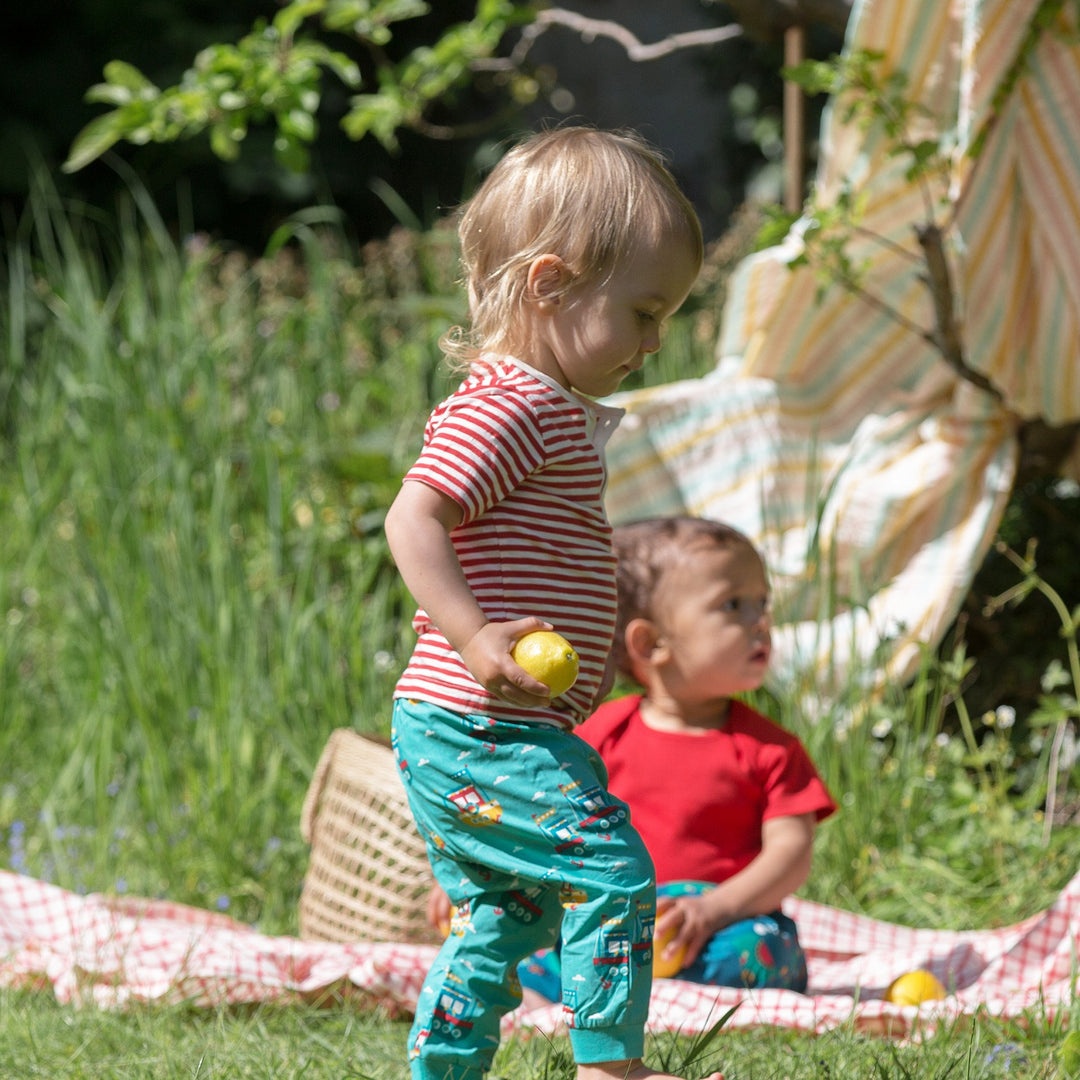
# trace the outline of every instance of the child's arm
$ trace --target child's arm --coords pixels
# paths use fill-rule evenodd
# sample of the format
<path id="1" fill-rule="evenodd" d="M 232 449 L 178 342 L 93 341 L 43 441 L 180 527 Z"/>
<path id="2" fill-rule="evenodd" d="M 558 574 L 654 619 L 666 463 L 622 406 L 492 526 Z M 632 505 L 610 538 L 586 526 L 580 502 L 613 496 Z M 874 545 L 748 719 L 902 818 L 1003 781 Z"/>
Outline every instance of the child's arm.
<path id="1" fill-rule="evenodd" d="M 725 926 L 742 919 L 769 913 L 779 908 L 781 901 L 804 884 L 810 873 L 816 814 L 777 817 L 766 820 L 762 826 L 762 848 L 757 857 L 739 872 L 703 896 L 679 898 L 664 905 L 655 925 L 657 934 L 665 933 L 673 926 L 680 928 L 664 952 L 672 954 L 684 946 L 686 950 L 684 965 L 691 963 L 711 936 Z"/>
<path id="2" fill-rule="evenodd" d="M 505 622 L 489 622 L 472 593 L 450 539 L 450 531 L 461 521 L 461 509 L 455 501 L 420 480 L 404 482 L 386 517 L 385 530 L 393 557 L 411 595 L 462 658 L 471 673 L 489 692 L 515 704 L 529 706 L 548 704 L 550 697 L 547 687 L 527 674 L 510 658 L 510 650 L 521 636 L 535 630 L 552 629 L 552 625 L 534 617 Z"/>

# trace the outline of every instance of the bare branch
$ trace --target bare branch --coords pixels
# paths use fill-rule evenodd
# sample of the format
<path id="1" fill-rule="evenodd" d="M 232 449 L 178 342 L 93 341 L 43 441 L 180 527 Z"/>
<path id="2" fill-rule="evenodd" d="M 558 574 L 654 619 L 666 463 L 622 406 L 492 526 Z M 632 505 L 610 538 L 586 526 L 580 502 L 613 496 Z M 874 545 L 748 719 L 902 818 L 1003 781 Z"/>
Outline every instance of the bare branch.
<path id="1" fill-rule="evenodd" d="M 548 30 L 557 26 L 576 31 L 585 43 L 590 44 L 598 37 L 609 38 L 622 46 L 630 60 L 640 62 L 654 60 L 683 49 L 714 45 L 743 35 L 742 27 L 736 24 L 677 33 L 653 43 L 642 43 L 629 29 L 614 21 L 593 19 L 562 8 L 540 10 L 533 22 L 523 27 L 520 40 L 506 60 L 493 59 L 476 66 L 489 70 L 494 70 L 520 67 L 537 39 Z"/>
<path id="2" fill-rule="evenodd" d="M 868 290 L 851 277 L 834 270 L 830 272 L 833 280 L 850 293 L 871 307 L 885 314 L 888 318 L 929 344 L 938 347 L 934 334 L 913 321 L 878 295 Z"/>
<path id="3" fill-rule="evenodd" d="M 931 339 L 948 365 L 962 378 L 990 394 L 999 402 L 1005 401 L 1002 392 L 983 374 L 967 364 L 954 314 L 954 294 L 948 264 L 944 252 L 942 231 L 934 222 L 915 225 L 915 232 L 923 252 L 927 273 L 925 281 L 930 291 L 934 306 L 936 327 Z"/>
<path id="4" fill-rule="evenodd" d="M 921 264 L 923 260 L 920 256 L 896 242 L 853 221 L 848 224 L 852 232 L 880 246 L 900 258 L 912 264 Z"/>

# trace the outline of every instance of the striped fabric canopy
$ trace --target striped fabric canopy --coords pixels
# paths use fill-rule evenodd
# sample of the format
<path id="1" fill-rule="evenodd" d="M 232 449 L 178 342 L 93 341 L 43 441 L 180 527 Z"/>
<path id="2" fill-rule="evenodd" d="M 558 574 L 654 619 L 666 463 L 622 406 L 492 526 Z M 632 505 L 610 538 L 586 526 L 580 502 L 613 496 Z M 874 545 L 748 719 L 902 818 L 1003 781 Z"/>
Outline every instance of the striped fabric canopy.
<path id="1" fill-rule="evenodd" d="M 906 72 L 909 95 L 928 109 L 926 138 L 947 134 L 953 147 L 948 185 L 934 194 L 956 211 L 946 242 L 965 359 L 1001 389 L 1003 402 L 954 373 L 935 348 L 895 316 L 836 285 L 819 293 L 820 280 L 810 267 L 789 265 L 802 249 L 805 217 L 781 245 L 745 259 L 732 278 L 715 369 L 703 378 L 615 396 L 629 414 L 609 445 L 609 514 L 616 523 L 658 514 L 687 513 L 727 520 L 756 539 L 768 559 L 777 605 L 775 678 L 829 686 L 859 671 L 901 679 L 918 663 L 921 643 L 936 644 L 952 622 L 997 528 L 1015 477 L 1018 422 L 1035 415 L 1057 424 L 1080 418 L 1080 58 L 1076 4 L 1051 0 L 856 0 L 845 48 L 885 53 L 884 69 Z M 927 218 L 923 196 L 882 134 L 845 121 L 834 106 L 825 116 L 815 199 L 827 206 L 848 183 L 866 200 L 863 227 L 849 254 L 865 266 L 864 285 L 912 324 L 933 329 L 933 307 L 914 227 Z"/>

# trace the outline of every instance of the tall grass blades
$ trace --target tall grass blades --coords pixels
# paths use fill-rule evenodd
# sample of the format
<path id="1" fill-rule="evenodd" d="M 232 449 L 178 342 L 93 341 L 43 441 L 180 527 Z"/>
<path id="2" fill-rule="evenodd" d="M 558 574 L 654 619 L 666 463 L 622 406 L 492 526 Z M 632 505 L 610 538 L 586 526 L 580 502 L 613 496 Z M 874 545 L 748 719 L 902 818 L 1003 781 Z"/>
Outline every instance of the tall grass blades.
<path id="1" fill-rule="evenodd" d="M 453 230 L 406 231 L 352 252 L 323 211 L 298 215 L 255 260 L 196 235 L 175 241 L 137 187 L 113 224 L 91 221 L 40 181 L 29 211 L 5 240 L 0 321 L 0 674 L 0 860 L 73 889 L 128 891 L 219 907 L 272 932 L 296 932 L 296 901 L 307 859 L 297 828 L 302 798 L 327 735 L 337 725 L 386 732 L 392 687 L 412 645 L 411 601 L 397 577 L 382 535 L 382 517 L 418 447 L 425 417 L 454 383 L 437 347 L 441 333 L 464 317 Z M 820 831 L 807 896 L 901 922 L 957 927 L 1012 921 L 1044 906 L 1075 869 L 1075 825 L 1046 826 L 1043 812 L 1049 792 L 1062 804 L 1076 759 L 1066 736 L 1075 729 L 1075 686 L 1048 688 L 1042 742 L 1020 745 L 1002 713 L 966 714 L 972 662 L 961 646 L 926 656 L 910 684 L 879 686 L 865 666 L 837 663 L 847 684 L 778 686 L 763 708 L 802 736 L 842 808 Z M 700 375 L 713 364 L 719 252 L 643 378 L 655 384 Z M 840 605 L 858 615 L 858 581 L 830 591 L 807 582 L 805 623 Z"/>
<path id="2" fill-rule="evenodd" d="M 436 342 L 450 304 L 433 302 L 426 316 L 371 295 L 373 278 L 346 261 L 331 239 L 254 263 L 195 239 L 175 246 L 144 202 L 133 198 L 114 234 L 79 219 L 42 182 L 28 217 L 7 244 L 5 338 L 10 344 L 3 382 L 2 508 L 0 759 L 4 761 L 0 837 L 19 837 L 16 865 L 73 888 L 115 888 L 232 905 L 239 914 L 291 930 L 303 864 L 296 825 L 307 780 L 327 733 L 338 724 L 385 729 L 392 685 L 408 649 L 410 603 L 397 579 L 381 536 L 381 518 L 435 396 L 444 392 Z M 269 849 L 290 886 L 283 892 L 262 885 Z M 440 249 L 431 256 L 432 274 L 446 261 Z"/>

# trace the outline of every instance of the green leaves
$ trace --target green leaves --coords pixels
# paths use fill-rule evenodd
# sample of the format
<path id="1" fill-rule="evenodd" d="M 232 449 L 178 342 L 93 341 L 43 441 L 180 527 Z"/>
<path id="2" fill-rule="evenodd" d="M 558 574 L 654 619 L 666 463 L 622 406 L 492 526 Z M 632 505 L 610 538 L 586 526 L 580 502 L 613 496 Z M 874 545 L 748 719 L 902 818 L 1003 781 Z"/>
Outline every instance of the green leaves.
<path id="1" fill-rule="evenodd" d="M 321 99 L 322 69 L 329 69 L 349 86 L 360 85 L 359 68 L 349 57 L 315 41 L 293 41 L 292 34 L 303 15 L 324 6 L 319 0 L 308 0 L 282 10 L 272 25 L 261 23 L 237 44 L 215 44 L 200 52 L 177 86 L 161 90 L 130 65 L 116 61 L 105 66 L 105 82 L 89 89 L 86 99 L 113 105 L 113 110 L 90 122 L 76 138 L 63 169 L 71 173 L 87 165 L 121 138 L 137 144 L 175 141 L 208 130 L 213 151 L 224 160 L 235 160 L 251 125 L 272 119 L 278 128 L 275 148 L 279 161 L 299 171 L 307 167 L 306 146 L 318 135 L 315 114 Z"/>
<path id="2" fill-rule="evenodd" d="M 1059 1060 L 1062 1076 L 1068 1080 L 1077 1080 L 1080 1076 L 1080 1031 L 1073 1030 L 1068 1033 L 1062 1043 L 1059 1053 Z"/>
<path id="3" fill-rule="evenodd" d="M 429 5 L 421 0 L 385 0 L 381 3 L 372 4 L 364 0 L 331 0 L 326 9 L 323 21 L 325 27 L 331 30 L 347 32 L 360 39 L 381 47 L 389 43 L 392 38 L 392 33 L 389 28 L 390 23 L 422 16 L 430 10 Z"/>
<path id="4" fill-rule="evenodd" d="M 413 50 L 401 63 L 379 68 L 379 93 L 354 96 L 349 113 L 341 123 L 349 137 L 358 140 L 371 133 L 388 149 L 397 149 L 396 131 L 401 127 L 422 128 L 425 111 L 432 102 L 451 97 L 454 92 L 469 82 L 477 62 L 491 57 L 509 26 L 531 20 L 532 13 L 504 0 L 481 0 L 471 21 L 454 25 L 432 46 L 422 46 Z"/>
<path id="5" fill-rule="evenodd" d="M 136 144 L 171 142 L 208 132 L 214 154 L 226 161 L 236 160 L 250 127 L 269 122 L 276 127 L 274 146 L 277 160 L 289 170 L 302 173 L 309 169 L 309 147 L 318 136 L 317 111 L 322 97 L 322 77 L 327 70 L 351 90 L 361 88 L 361 69 L 351 58 L 303 30 L 317 17 L 324 31 L 346 33 L 373 48 L 378 61 L 378 91 L 355 96 L 341 126 L 353 140 L 372 134 L 390 149 L 396 148 L 396 131 L 403 126 L 422 127 L 425 110 L 436 100 L 447 98 L 470 80 L 476 62 L 491 57 L 509 26 L 532 19 L 531 9 L 502 0 L 479 0 L 474 19 L 451 27 L 434 45 L 416 48 L 398 65 L 381 58 L 381 49 L 391 41 L 393 23 L 426 15 L 431 8 L 421 0 L 295 0 L 282 8 L 268 25 L 263 19 L 238 44 L 217 43 L 200 52 L 177 86 L 161 89 L 130 64 L 113 60 L 104 68 L 104 81 L 87 90 L 86 101 L 112 106 L 110 111 L 92 120 L 76 137 L 62 169 L 70 173 L 85 167 L 122 139 Z"/>

